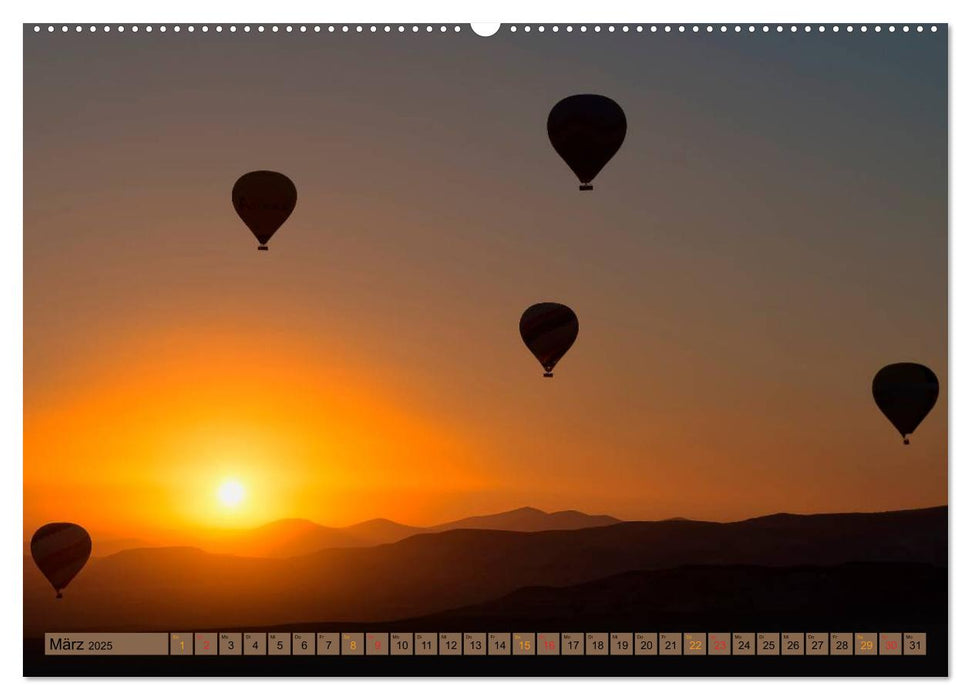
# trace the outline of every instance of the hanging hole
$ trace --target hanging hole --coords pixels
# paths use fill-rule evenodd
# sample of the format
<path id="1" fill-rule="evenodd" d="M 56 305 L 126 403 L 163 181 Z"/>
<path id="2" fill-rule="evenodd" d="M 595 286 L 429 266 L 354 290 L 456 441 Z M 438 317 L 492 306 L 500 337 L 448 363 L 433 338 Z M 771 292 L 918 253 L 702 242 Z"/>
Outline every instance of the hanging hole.
<path id="1" fill-rule="evenodd" d="M 489 37 L 495 35 L 499 30 L 502 24 L 498 23 L 472 23 L 471 27 L 474 33 L 482 37 Z"/>

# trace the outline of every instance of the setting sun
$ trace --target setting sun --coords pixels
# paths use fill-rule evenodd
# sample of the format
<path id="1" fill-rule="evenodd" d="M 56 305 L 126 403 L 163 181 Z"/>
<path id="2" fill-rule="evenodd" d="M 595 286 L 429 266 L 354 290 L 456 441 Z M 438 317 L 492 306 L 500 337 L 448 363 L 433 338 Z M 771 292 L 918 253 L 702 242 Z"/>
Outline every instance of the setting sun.
<path id="1" fill-rule="evenodd" d="M 231 479 L 222 483 L 218 489 L 217 496 L 221 504 L 227 507 L 233 508 L 240 504 L 245 496 L 245 488 L 239 481 Z"/>

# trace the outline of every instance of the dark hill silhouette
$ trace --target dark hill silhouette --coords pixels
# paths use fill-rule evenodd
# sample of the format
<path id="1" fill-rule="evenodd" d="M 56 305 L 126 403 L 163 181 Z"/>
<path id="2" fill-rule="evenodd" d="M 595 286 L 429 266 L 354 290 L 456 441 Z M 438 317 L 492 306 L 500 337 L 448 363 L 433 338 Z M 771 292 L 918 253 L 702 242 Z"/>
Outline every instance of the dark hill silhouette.
<path id="1" fill-rule="evenodd" d="M 947 623 L 947 568 L 928 564 L 880 563 L 849 563 L 826 567 L 691 566 L 657 571 L 633 571 L 570 587 L 526 587 L 490 602 L 401 622 L 401 628 L 476 631 L 520 628 L 532 630 L 661 630 L 668 629 L 789 631 L 863 629 L 922 629 Z"/>
<path id="2" fill-rule="evenodd" d="M 217 555 L 190 548 L 132 550 L 91 561 L 58 602 L 37 569 L 25 560 L 25 625 L 29 631 L 91 629 L 162 629 L 281 624 L 321 620 L 361 622 L 409 618 L 492 600 L 525 586 L 572 586 L 628 571 L 672 568 L 687 565 L 831 566 L 849 562 L 902 562 L 947 565 L 947 508 L 938 508 L 882 513 L 799 516 L 780 515 L 726 524 L 691 521 L 631 522 L 579 530 L 525 532 L 462 530 L 416 535 L 396 543 L 364 548 L 327 549 L 310 555 L 276 560 Z"/>
<path id="3" fill-rule="evenodd" d="M 897 563 L 850 563 L 826 567 L 694 566 L 652 571 L 633 571 L 569 587 L 528 586 L 489 602 L 416 618 L 365 623 L 333 621 L 211 627 L 208 631 L 341 631 L 618 632 L 926 632 L 928 656 L 855 658 L 822 656 L 740 657 L 635 656 L 518 658 L 514 657 L 384 657 L 379 660 L 344 656 L 329 672 L 386 676 L 470 675 L 689 676 L 859 676 L 863 675 L 948 676 L 947 569 L 927 564 Z M 319 675 L 327 672 L 316 657 L 209 657 L 205 659 L 161 657 L 45 657 L 42 637 L 24 639 L 24 675 L 173 675 Z"/>

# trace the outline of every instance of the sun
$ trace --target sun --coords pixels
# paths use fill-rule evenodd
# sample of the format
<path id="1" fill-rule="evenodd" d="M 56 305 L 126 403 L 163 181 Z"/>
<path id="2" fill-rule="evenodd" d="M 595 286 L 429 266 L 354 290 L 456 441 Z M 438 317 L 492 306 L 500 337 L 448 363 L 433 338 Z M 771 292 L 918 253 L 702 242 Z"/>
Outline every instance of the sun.
<path id="1" fill-rule="evenodd" d="M 228 479 L 221 484 L 218 489 L 217 494 L 218 499 L 223 506 L 230 508 L 235 508 L 245 499 L 246 491 L 242 483 L 234 479 Z"/>

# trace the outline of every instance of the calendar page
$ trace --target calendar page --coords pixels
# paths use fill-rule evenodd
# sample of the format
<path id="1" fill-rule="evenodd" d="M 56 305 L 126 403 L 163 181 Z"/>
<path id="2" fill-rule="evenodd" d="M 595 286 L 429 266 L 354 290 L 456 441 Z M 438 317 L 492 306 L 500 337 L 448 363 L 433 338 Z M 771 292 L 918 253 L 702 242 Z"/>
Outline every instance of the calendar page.
<path id="1" fill-rule="evenodd" d="M 23 201 L 23 671 L 26 676 L 944 676 L 948 674 L 948 33 L 947 24 L 327 24 L 99 24 L 24 24 Z"/>

